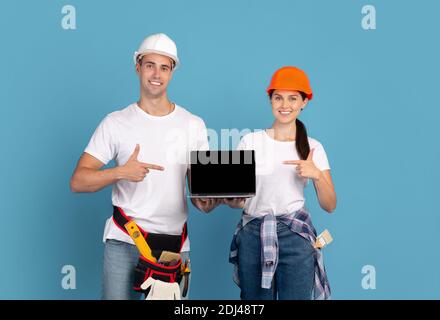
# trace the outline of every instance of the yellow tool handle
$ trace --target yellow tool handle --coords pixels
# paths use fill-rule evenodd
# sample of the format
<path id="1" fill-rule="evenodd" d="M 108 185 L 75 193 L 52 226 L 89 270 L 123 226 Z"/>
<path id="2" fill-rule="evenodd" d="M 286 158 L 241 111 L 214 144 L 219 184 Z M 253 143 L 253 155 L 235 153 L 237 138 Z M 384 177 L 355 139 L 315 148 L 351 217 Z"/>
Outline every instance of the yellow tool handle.
<path id="1" fill-rule="evenodd" d="M 133 240 L 141 255 L 150 260 L 154 262 L 157 262 L 156 258 L 153 256 L 151 250 L 146 241 L 135 222 L 134 221 L 130 221 L 124 225 L 130 236 Z"/>
<path id="2" fill-rule="evenodd" d="M 181 268 L 181 273 L 183 274 L 190 273 L 191 271 L 189 265 L 190 265 L 189 260 L 189 259 L 184 263 L 182 263 Z"/>

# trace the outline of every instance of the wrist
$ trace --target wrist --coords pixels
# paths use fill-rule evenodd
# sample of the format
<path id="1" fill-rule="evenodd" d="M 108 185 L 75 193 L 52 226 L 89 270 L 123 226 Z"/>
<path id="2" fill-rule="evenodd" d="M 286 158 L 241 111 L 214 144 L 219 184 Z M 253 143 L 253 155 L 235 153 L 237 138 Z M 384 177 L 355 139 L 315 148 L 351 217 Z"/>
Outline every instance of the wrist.
<path id="1" fill-rule="evenodd" d="M 232 208 L 239 209 L 243 209 L 245 205 L 245 200 L 242 200 L 237 203 L 234 203 L 229 206 Z"/>
<path id="2" fill-rule="evenodd" d="M 318 169 L 314 179 L 312 179 L 316 182 L 320 181 L 323 177 L 323 175 L 322 171 L 319 170 Z"/>
<path id="3" fill-rule="evenodd" d="M 115 180 L 119 181 L 120 180 L 124 179 L 125 177 L 125 171 L 123 166 L 118 166 L 120 167 L 115 167 L 114 170 L 114 176 Z"/>

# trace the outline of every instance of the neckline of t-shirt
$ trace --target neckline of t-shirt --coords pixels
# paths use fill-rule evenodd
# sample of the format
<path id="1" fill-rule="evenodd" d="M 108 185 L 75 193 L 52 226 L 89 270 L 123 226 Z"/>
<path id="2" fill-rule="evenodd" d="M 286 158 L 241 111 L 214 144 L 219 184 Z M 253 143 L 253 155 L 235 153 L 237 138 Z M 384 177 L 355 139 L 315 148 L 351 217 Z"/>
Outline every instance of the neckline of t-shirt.
<path id="1" fill-rule="evenodd" d="M 148 113 L 141 109 L 137 102 L 136 101 L 133 105 L 137 112 L 141 113 L 144 117 L 148 119 L 161 120 L 169 119 L 175 116 L 176 112 L 179 107 L 176 103 L 172 103 L 174 104 L 174 110 L 171 112 L 165 115 L 161 116 L 155 116 Z"/>
<path id="2" fill-rule="evenodd" d="M 267 131 L 266 130 L 265 128 L 263 131 L 264 132 L 264 136 L 266 136 L 266 138 L 270 141 L 274 143 L 285 144 L 295 144 L 296 142 L 296 140 L 288 141 L 282 141 L 276 140 L 268 135 Z"/>

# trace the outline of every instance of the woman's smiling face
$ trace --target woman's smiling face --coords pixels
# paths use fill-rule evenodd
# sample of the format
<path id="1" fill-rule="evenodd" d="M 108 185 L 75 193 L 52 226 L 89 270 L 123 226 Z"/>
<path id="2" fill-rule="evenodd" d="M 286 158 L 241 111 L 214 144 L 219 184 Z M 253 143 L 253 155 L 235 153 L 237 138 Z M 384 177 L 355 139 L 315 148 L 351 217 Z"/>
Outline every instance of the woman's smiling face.
<path id="1" fill-rule="evenodd" d="M 295 121 L 297 117 L 301 111 L 301 109 L 305 107 L 308 101 L 307 97 L 304 99 L 299 91 L 283 90 L 274 90 L 271 97 L 272 111 L 276 120 L 281 123 L 286 124 Z"/>

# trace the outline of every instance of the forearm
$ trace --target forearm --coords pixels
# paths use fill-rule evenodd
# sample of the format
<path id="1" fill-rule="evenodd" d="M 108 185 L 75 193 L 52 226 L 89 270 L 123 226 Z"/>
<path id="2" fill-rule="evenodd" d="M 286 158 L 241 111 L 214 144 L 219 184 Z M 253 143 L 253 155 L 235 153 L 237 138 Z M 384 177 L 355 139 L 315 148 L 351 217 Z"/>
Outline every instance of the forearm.
<path id="1" fill-rule="evenodd" d="M 322 171 L 318 178 L 314 180 L 314 183 L 319 203 L 321 207 L 325 210 L 330 213 L 334 211 L 336 207 L 336 194 L 334 189 L 330 183 L 326 179 Z"/>
<path id="2" fill-rule="evenodd" d="M 122 167 L 118 167 L 101 170 L 98 170 L 84 167 L 77 170 L 72 177 L 70 185 L 72 192 L 94 192 L 98 191 L 107 186 L 115 183 L 124 177 L 121 168 Z"/>

